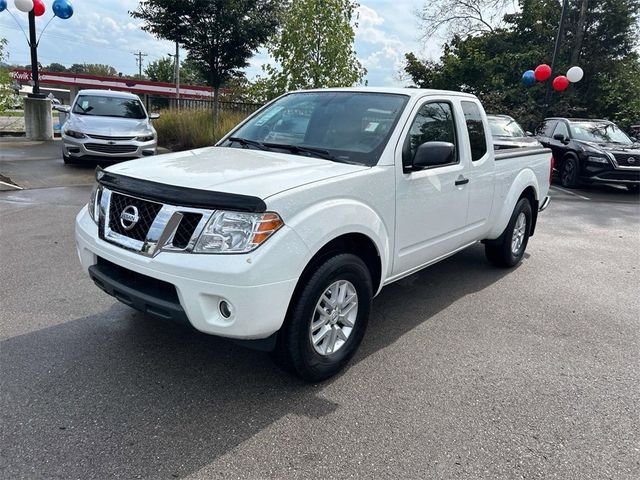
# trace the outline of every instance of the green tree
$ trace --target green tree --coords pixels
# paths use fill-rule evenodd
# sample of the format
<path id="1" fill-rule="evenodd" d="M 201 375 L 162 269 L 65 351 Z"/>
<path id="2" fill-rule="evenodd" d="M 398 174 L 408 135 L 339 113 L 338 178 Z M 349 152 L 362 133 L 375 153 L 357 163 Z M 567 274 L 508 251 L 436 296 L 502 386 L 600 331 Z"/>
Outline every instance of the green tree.
<path id="1" fill-rule="evenodd" d="M 51 72 L 68 72 L 67 68 L 63 65 L 59 63 L 54 62 L 44 67 L 44 70 Z"/>
<path id="2" fill-rule="evenodd" d="M 209 85 L 214 89 L 214 118 L 218 118 L 220 87 L 240 70 L 248 65 L 248 60 L 267 39 L 275 32 L 283 0 L 195 0 L 176 2 L 172 0 L 142 0 L 135 11 L 130 12 L 133 17 L 144 21 L 143 29 L 158 37 L 180 43 L 188 52 L 193 61 L 201 71 L 205 72 Z"/>
<path id="3" fill-rule="evenodd" d="M 406 71 L 417 86 L 428 88 L 438 88 L 465 91 L 479 95 L 488 111 L 511 114 L 531 129 L 544 115 L 544 100 L 546 84 L 541 82 L 530 88 L 525 88 L 520 81 L 522 73 L 542 63 L 550 63 L 561 7 L 557 0 L 521 0 L 519 13 L 504 15 L 502 27 L 474 35 L 454 35 L 446 45 L 439 61 L 421 61 L 413 53 L 407 54 Z M 602 117 L 618 121 L 625 127 L 633 116 L 640 118 L 637 96 L 628 95 L 637 86 L 638 56 L 634 51 L 638 39 L 637 24 L 640 0 L 602 0 L 598 5 L 584 11 L 582 0 L 572 0 L 554 75 L 565 73 L 570 66 L 577 64 L 586 72 L 583 80 L 561 93 L 555 93 L 549 113 L 556 115 Z"/>
<path id="4" fill-rule="evenodd" d="M 152 81 L 161 82 L 172 83 L 174 82 L 175 60 L 171 57 L 167 56 L 153 61 L 148 64 L 144 71 L 146 76 Z"/>
<path id="5" fill-rule="evenodd" d="M 7 41 L 5 38 L 0 38 L 0 112 L 3 112 L 10 107 L 13 99 L 14 93 L 11 87 L 11 79 L 8 67 L 4 66 L 5 62 L 8 60 L 6 51 Z"/>
<path id="6" fill-rule="evenodd" d="M 187 56 L 185 60 L 181 62 L 181 66 L 180 71 L 181 82 L 188 85 L 196 85 L 203 86 L 208 84 L 207 80 L 206 73 L 201 70 L 191 56 Z"/>
<path id="7" fill-rule="evenodd" d="M 358 4 L 350 0 L 296 0 L 290 4 L 281 29 L 272 39 L 268 47 L 269 53 L 278 64 L 278 68 L 268 65 L 263 67 L 268 77 L 258 80 L 255 87 L 263 92 L 266 99 L 294 89 L 347 86 L 362 83 L 367 72 L 356 57 L 354 46 L 354 31 L 353 16 Z"/>
<path id="8" fill-rule="evenodd" d="M 74 64 L 70 67 L 69 67 L 68 71 L 72 73 L 92 75 L 99 76 L 118 76 L 117 70 L 113 67 L 109 65 L 105 64 L 90 64 L 85 63 L 81 64 Z"/>

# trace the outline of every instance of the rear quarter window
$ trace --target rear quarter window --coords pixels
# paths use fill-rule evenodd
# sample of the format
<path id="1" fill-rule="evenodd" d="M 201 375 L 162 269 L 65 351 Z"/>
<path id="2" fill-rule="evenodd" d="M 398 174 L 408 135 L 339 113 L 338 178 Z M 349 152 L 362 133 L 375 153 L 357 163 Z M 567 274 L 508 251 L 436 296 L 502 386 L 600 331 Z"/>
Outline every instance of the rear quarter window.
<path id="1" fill-rule="evenodd" d="M 463 101 L 461 103 L 464 115 L 470 143 L 472 161 L 476 161 L 482 158 L 487 153 L 487 147 L 485 131 L 481 112 L 479 107 L 475 102 Z"/>

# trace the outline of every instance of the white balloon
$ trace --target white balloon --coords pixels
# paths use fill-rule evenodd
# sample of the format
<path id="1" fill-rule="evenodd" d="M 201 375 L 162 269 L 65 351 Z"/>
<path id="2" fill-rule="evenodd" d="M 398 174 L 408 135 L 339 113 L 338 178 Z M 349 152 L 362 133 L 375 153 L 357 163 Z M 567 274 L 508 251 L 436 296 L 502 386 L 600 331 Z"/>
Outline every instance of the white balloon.
<path id="1" fill-rule="evenodd" d="M 29 12 L 33 9 L 34 5 L 33 0 L 14 0 L 15 7 L 19 10 L 23 12 Z"/>
<path id="2" fill-rule="evenodd" d="M 579 66 L 575 66 L 570 68 L 567 72 L 566 76 L 569 81 L 573 83 L 579 82 L 583 77 L 584 73 L 582 69 Z"/>

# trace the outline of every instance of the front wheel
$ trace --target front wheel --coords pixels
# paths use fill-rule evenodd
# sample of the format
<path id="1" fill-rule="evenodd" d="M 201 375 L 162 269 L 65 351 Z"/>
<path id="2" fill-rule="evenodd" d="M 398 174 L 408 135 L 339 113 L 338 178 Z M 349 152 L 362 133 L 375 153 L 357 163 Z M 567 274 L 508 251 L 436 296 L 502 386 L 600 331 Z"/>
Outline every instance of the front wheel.
<path id="1" fill-rule="evenodd" d="M 297 291 L 284 326 L 280 332 L 274 356 L 277 363 L 306 380 L 314 382 L 325 380 L 342 370 L 360 345 L 366 329 L 373 292 L 371 276 L 367 267 L 359 257 L 345 253 L 330 258 L 318 266 L 315 271 Z"/>
<path id="2" fill-rule="evenodd" d="M 532 219 L 532 210 L 531 205 L 528 199 L 522 198 L 517 203 L 508 225 L 502 235 L 494 241 L 487 242 L 485 245 L 485 254 L 490 263 L 497 267 L 509 268 L 518 264 L 524 255 L 531 229 Z"/>

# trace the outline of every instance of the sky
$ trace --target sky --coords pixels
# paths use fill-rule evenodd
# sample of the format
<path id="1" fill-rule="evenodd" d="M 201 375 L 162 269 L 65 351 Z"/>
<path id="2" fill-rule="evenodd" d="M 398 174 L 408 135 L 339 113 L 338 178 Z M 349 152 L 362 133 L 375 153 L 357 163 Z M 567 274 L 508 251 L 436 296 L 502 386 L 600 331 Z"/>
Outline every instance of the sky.
<path id="1" fill-rule="evenodd" d="M 128 13 L 139 5 L 137 0 L 72 0 L 75 14 L 68 20 L 54 18 L 42 36 L 38 51 L 39 61 L 43 66 L 55 62 L 69 66 L 74 63 L 108 63 L 124 74 L 138 73 L 134 53 L 140 51 L 148 55 L 144 58 L 145 64 L 175 51 L 174 45 L 166 41 L 158 40 L 140 29 L 140 21 L 131 18 Z M 370 86 L 388 86 L 404 84 L 397 76 L 401 69 L 405 53 L 412 51 L 422 57 L 437 56 L 438 45 L 425 46 L 419 39 L 419 26 L 414 13 L 422 4 L 424 0 L 361 0 L 358 12 L 355 46 L 358 58 L 368 70 L 367 79 Z M 8 11 L 0 12 L 0 36 L 8 39 L 9 64 L 30 64 L 29 49 L 24 35 Z M 260 73 L 260 66 L 270 61 L 266 52 L 260 51 L 250 61 L 251 66 L 245 71 L 250 79 Z M 14 8 L 12 0 L 8 0 L 9 8 L 24 30 L 28 32 L 27 15 Z M 39 33 L 52 16 L 51 9 L 52 0 L 44 0 L 47 7 L 45 14 L 37 19 L 37 29 Z"/>

